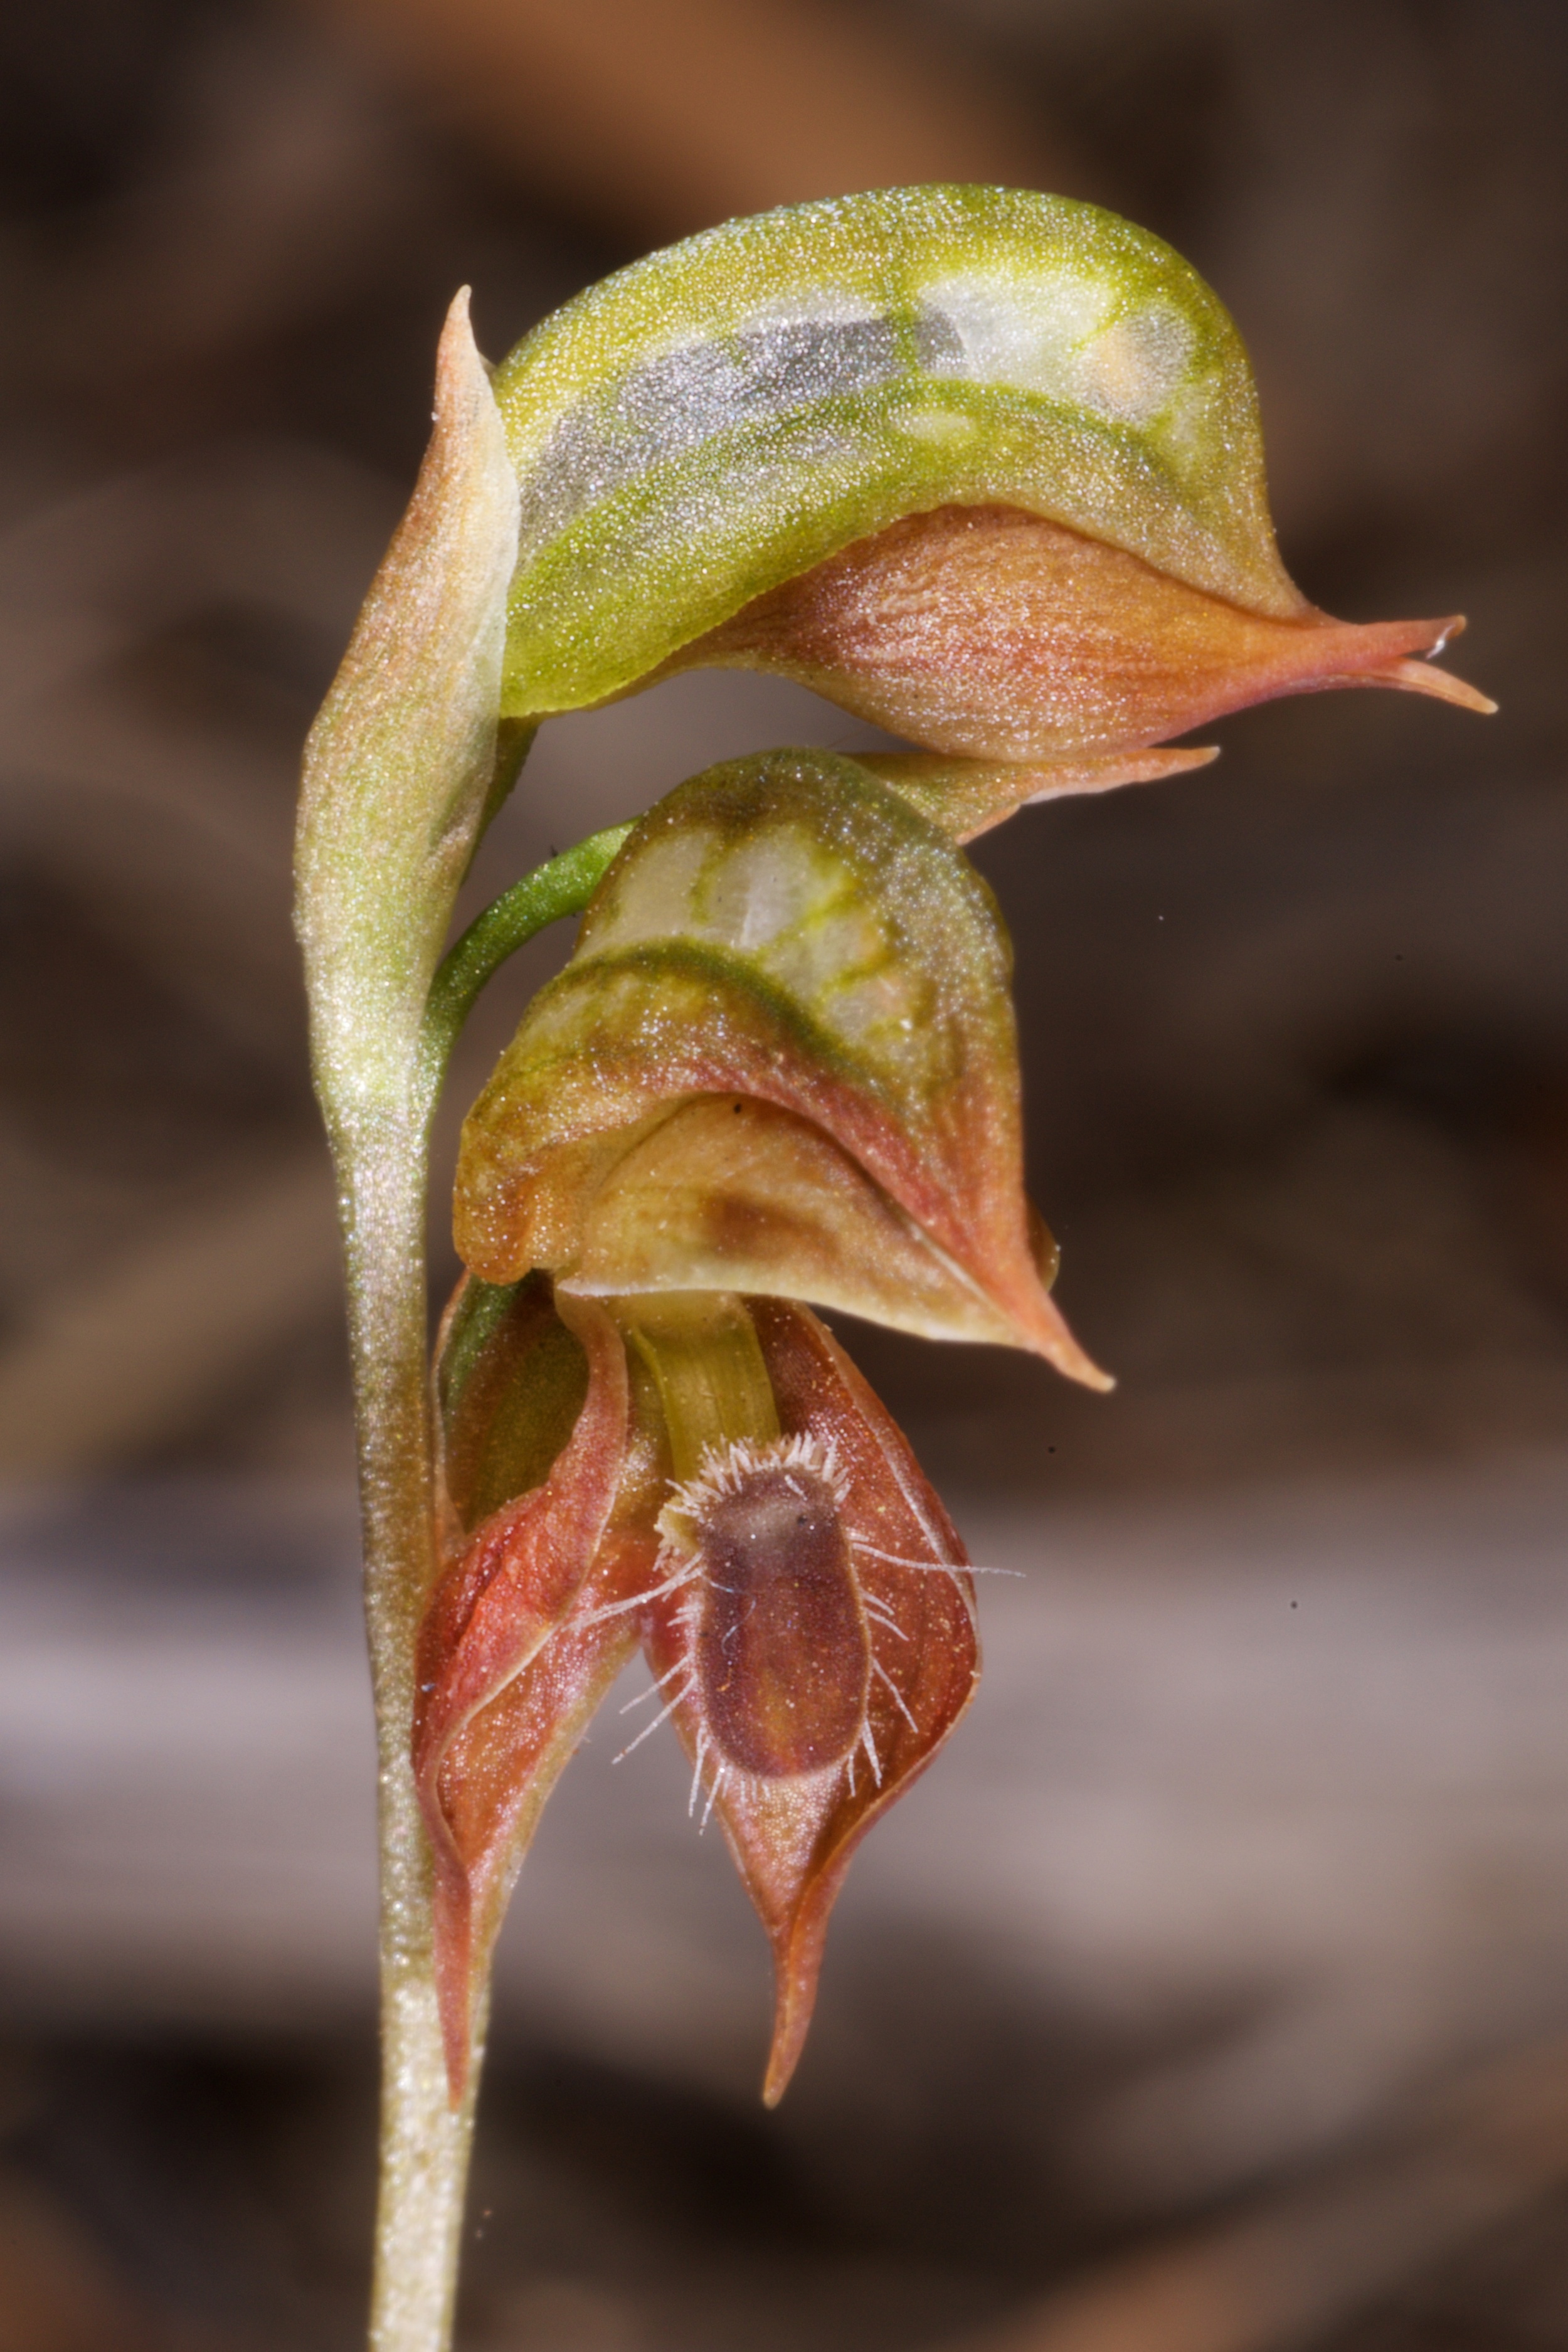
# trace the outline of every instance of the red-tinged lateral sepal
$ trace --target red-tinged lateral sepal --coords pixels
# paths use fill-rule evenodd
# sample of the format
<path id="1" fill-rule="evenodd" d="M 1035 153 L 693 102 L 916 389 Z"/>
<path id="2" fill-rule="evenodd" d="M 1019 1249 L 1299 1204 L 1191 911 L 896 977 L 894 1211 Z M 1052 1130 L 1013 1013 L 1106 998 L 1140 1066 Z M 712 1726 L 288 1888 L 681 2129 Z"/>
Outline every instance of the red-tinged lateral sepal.
<path id="1" fill-rule="evenodd" d="M 673 670 L 712 665 L 780 673 L 928 750 L 987 761 L 1061 763 L 1067 790 L 1075 766 L 1092 756 L 1119 763 L 1098 781 L 1136 781 L 1133 754 L 1226 713 L 1282 696 L 1359 684 L 1424 693 L 1484 714 L 1490 699 L 1429 661 L 1464 627 L 1461 616 L 1360 625 L 1338 622 L 1294 593 L 1289 610 L 1255 609 L 1199 588 L 1129 551 L 1037 514 L 1003 506 L 960 505 L 910 515 L 765 593 L 668 665 Z"/>
<path id="2" fill-rule="evenodd" d="M 468 2063 L 474 2005 L 509 1893 L 545 1800 L 602 1696 L 635 1645 L 635 1629 L 616 1602 L 645 1576 L 654 1544 L 611 1526 L 627 1461 L 627 1373 L 623 1340 L 609 1317 L 591 1301 L 552 1300 L 548 1284 L 539 1280 L 500 1292 L 466 1283 L 448 1317 L 437 1365 L 441 1503 L 448 1559 L 419 1628 L 413 1765 L 434 1856 L 436 1973 L 453 2097 L 460 2096 Z"/>
<path id="3" fill-rule="evenodd" d="M 763 2096 L 775 2105 L 790 2080 L 810 2022 L 828 1916 L 858 1843 L 929 1762 L 969 1704 L 980 1671 L 972 1582 L 961 1542 L 901 1433 L 820 1321 L 805 1307 L 760 1298 L 750 1304 L 777 1406 L 781 1437 L 710 1453 L 700 1474 L 676 1489 L 660 1515 L 659 1587 L 645 1606 L 646 1650 L 694 1768 L 692 1803 L 716 1814 L 773 1948 L 776 1982 L 775 2025 Z"/>

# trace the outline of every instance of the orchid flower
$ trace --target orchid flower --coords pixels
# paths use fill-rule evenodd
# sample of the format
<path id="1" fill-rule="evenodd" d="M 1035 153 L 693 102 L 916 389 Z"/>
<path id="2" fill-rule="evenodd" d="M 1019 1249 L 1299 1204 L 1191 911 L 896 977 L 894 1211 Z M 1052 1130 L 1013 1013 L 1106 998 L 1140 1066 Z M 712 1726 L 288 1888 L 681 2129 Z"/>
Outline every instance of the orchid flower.
<path id="1" fill-rule="evenodd" d="M 1268 513 L 1256 400 L 1243 345 L 1215 296 L 1160 241 L 1094 207 L 1016 191 L 945 187 L 886 191 L 734 222 L 624 269 L 545 321 L 492 373 L 475 350 L 460 295 L 441 336 L 431 449 L 307 748 L 296 870 L 315 1078 L 336 1166 L 348 1276 L 380 1788 L 384 2115 L 372 2339 L 377 2352 L 445 2352 L 450 2331 L 490 1945 L 537 1814 L 595 1705 L 639 1643 L 773 1943 L 779 1994 L 766 2095 L 782 2092 L 806 2030 L 827 1914 L 857 1842 L 952 1729 L 979 1661 L 963 1551 L 895 1427 L 812 1310 L 819 1305 L 946 1340 L 1000 1340 L 1104 1387 L 1049 1298 L 1055 1248 L 1025 1197 L 1007 947 L 994 904 L 958 845 L 1031 801 L 1172 774 L 1214 755 L 1167 739 L 1270 695 L 1371 683 L 1491 706 L 1432 662 L 1462 623 L 1341 624 L 1310 606 L 1281 568 Z M 708 664 L 778 672 L 901 734 L 913 749 L 847 761 L 791 752 L 716 770 L 519 881 L 447 947 L 456 893 L 542 722 Z M 542 923 L 588 910 L 574 956 L 530 1009 L 466 1126 L 456 1194 L 465 1277 L 426 1381 L 425 1218 L 432 1119 L 454 1039 L 489 977 Z"/>
<path id="2" fill-rule="evenodd" d="M 474 2003 L 505 1901 L 548 1787 L 638 1635 L 673 1716 L 775 1945 L 779 2000 L 766 2096 L 780 2096 L 806 2031 L 826 1915 L 854 1844 L 944 1738 L 972 1692 L 979 1665 L 963 1552 L 901 1436 L 804 1300 L 932 1337 L 1023 1345 L 1093 1386 L 1106 1386 L 1047 1296 L 1056 1254 L 1024 1194 L 1009 949 L 992 896 L 942 824 L 852 761 L 788 752 L 721 766 L 677 789 L 639 824 L 600 883 L 567 969 L 538 995 L 465 1127 L 457 1186 L 458 1244 L 470 1269 L 440 1349 L 438 1486 L 450 1560 L 421 1629 L 414 1760 L 437 1863 L 437 1963 L 454 2089 L 464 2084 Z"/>

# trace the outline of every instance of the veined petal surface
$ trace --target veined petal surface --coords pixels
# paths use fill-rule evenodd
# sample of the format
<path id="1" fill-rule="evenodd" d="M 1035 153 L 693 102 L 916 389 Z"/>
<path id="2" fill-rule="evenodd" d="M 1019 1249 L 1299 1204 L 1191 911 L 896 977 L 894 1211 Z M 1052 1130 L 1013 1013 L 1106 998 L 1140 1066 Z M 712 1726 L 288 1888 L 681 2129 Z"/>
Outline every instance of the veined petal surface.
<path id="1" fill-rule="evenodd" d="M 951 506 L 908 517 L 763 595 L 666 666 L 746 667 L 790 677 L 860 717 L 942 753 L 1000 761 L 1109 760 L 1129 763 L 1162 740 L 1250 705 L 1287 695 L 1357 685 L 1394 686 L 1489 712 L 1490 701 L 1451 673 L 1408 656 L 1438 652 L 1465 625 L 1460 617 L 1363 625 L 1342 623 L 1307 604 L 1287 615 L 1257 613 L 1194 586 L 1104 541 L 1014 508 Z"/>
<path id="2" fill-rule="evenodd" d="M 649 257 L 594 287 L 538 327 L 499 368 L 493 383 L 522 498 L 520 550 L 510 604 L 505 709 L 533 717 L 621 694 L 756 596 L 904 516 L 949 504 L 1007 504 L 1106 541 L 1194 587 L 1258 613 L 1288 618 L 1304 605 L 1280 565 L 1268 512 L 1256 395 L 1244 346 L 1221 302 L 1190 267 L 1157 237 L 1095 206 L 1027 191 L 943 185 L 871 192 L 735 221 Z"/>
<path id="3" fill-rule="evenodd" d="M 465 1126 L 457 1187 L 457 1243 L 467 1265 L 492 1283 L 547 1265 L 565 1289 L 740 1288 L 766 1267 L 765 1286 L 944 1336 L 1008 1339 L 1100 1385 L 1043 1288 L 1025 1200 L 1016 1034 L 1008 988 L 1011 950 L 989 890 L 942 829 L 862 769 L 784 754 L 720 767 L 679 788 L 644 820 L 605 879 L 569 967 L 538 996 Z M 879 1242 L 924 1255 L 903 1314 L 888 1317 Z M 735 1140 L 722 1149 L 698 1098 L 726 1098 Z M 790 1115 L 747 1136 L 749 1104 Z M 689 1146 L 683 1209 L 679 1146 Z M 845 1212 L 836 1244 L 831 1229 L 835 1198 Z"/>
<path id="4" fill-rule="evenodd" d="M 626 1615 L 599 1615 L 599 1604 L 645 1571 L 652 1542 L 615 1539 L 611 1516 L 627 1495 L 628 1385 L 624 1343 L 611 1318 L 587 1299 L 552 1304 L 542 1285 L 476 1306 L 459 1293 L 437 1371 L 445 1456 L 441 1482 L 448 1559 L 419 1627 L 412 1763 L 433 1854 L 437 1986 L 454 2099 L 460 2094 L 468 2062 L 472 2007 L 513 1881 L 547 1796 L 597 1705 L 636 1643 Z M 505 1497 L 473 1525 L 468 1516 L 490 1500 L 489 1481 Z"/>

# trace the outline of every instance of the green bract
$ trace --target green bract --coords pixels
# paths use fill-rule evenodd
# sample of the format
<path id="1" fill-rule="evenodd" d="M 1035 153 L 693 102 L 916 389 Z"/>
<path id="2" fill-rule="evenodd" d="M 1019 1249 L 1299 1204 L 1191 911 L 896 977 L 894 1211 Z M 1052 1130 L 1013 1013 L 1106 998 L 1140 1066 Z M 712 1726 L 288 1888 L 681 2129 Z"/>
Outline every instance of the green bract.
<path id="1" fill-rule="evenodd" d="M 440 344 L 434 434 L 412 502 L 373 584 L 338 675 L 307 741 L 298 834 L 296 923 L 306 960 L 316 1079 L 330 1128 L 340 1144 L 346 1123 L 404 1114 L 429 992 L 458 889 L 497 791 L 497 702 L 501 655 L 500 598 L 517 543 L 517 500 L 483 365 L 470 338 L 466 291 L 454 301 Z"/>
<path id="2" fill-rule="evenodd" d="M 1278 619 L 1307 609 L 1279 564 L 1268 511 L 1255 390 L 1243 345 L 1225 309 L 1193 269 L 1159 239 L 1094 206 L 1029 192 L 935 185 L 812 204 L 730 224 L 648 257 L 592 289 L 538 327 L 498 370 L 493 383 L 522 495 L 518 567 L 510 592 L 503 709 L 518 717 L 580 708 L 617 695 L 762 593 L 903 516 L 945 504 L 1005 503 L 1032 511 L 1133 553 L 1185 584 Z"/>

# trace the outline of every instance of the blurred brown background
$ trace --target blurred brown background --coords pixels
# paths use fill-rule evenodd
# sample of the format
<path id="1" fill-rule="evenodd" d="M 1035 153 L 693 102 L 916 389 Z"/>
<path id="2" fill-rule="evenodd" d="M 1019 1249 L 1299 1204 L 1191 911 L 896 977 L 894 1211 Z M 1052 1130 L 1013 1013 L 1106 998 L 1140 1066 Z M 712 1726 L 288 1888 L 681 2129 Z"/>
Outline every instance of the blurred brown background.
<path id="1" fill-rule="evenodd" d="M 492 356 L 583 283 L 668 237 L 770 203 L 915 178 L 1001 178 L 1095 198 L 1170 237 L 1220 289 L 1255 353 L 1286 561 L 1311 597 L 1350 618 L 1468 610 L 1454 662 L 1503 704 L 1489 724 L 1406 698 L 1342 694 L 1233 719 L 1216 768 L 1160 790 L 1030 813 L 980 853 L 1016 935 L 1034 1188 L 1062 1238 L 1068 1312 L 1122 1386 L 1108 1403 L 1009 1360 L 848 1333 L 988 1561 L 1029 1572 L 987 1589 L 988 1686 L 951 1751 L 859 1864 L 839 1915 L 813 2052 L 776 2120 L 753 2106 L 767 1990 L 762 1942 L 656 1742 L 612 1776 L 603 1731 L 562 1790 L 509 1936 L 478 2186 L 466 2352 L 733 2352 L 981 2344 L 1023 2352 L 1568 2347 L 1568 757 L 1563 718 L 1568 21 L 1549 0 L 66 0 L 0 17 L 0 2352 L 353 2345 L 371 2185 L 370 1756 L 354 1611 L 350 1442 L 329 1186 L 308 1089 L 287 877 L 297 751 L 423 446 L 436 329 L 461 282 Z M 714 675 L 547 729 L 477 888 L 752 744 L 862 740 L 842 716 L 780 685 Z M 564 939 L 547 939 L 494 991 L 459 1073 L 455 1113 Z"/>

